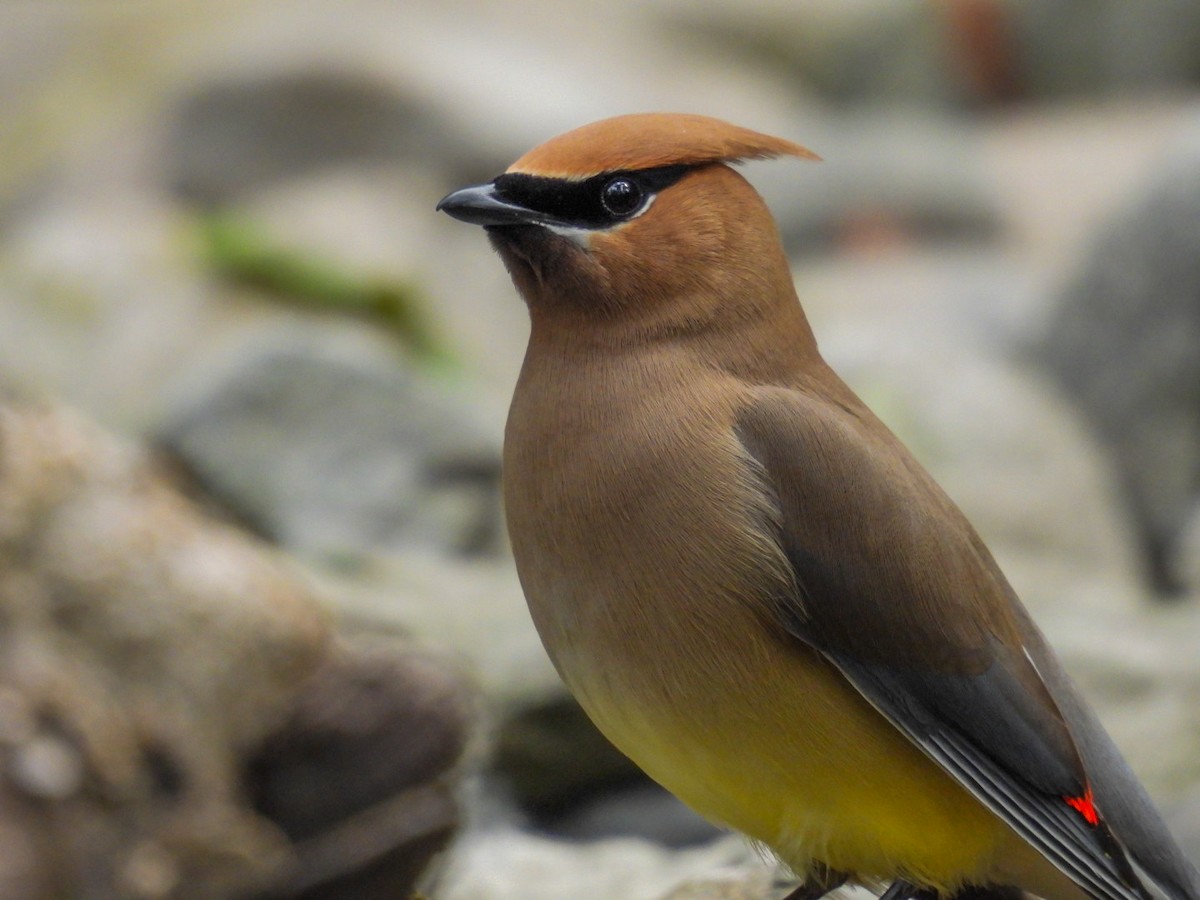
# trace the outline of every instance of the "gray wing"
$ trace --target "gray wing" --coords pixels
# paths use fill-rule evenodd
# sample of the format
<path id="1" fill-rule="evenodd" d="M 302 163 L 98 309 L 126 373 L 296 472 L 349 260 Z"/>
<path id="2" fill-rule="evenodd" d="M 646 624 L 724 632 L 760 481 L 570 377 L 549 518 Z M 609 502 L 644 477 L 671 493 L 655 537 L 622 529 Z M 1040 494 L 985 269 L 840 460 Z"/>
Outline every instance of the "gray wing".
<path id="1" fill-rule="evenodd" d="M 1159 816 L 1096 719 L 1079 698 L 982 543 L 956 507 L 887 431 L 862 428 L 856 413 L 796 391 L 764 387 L 738 416 L 737 434 L 778 510 L 772 527 L 796 575 L 794 595 L 771 598 L 771 614 L 786 631 L 821 652 L 899 730 L 1090 895 L 1107 900 L 1132 900 L 1148 896 L 1126 853 L 1172 897 L 1200 900 L 1195 873 L 1171 840 Z"/>

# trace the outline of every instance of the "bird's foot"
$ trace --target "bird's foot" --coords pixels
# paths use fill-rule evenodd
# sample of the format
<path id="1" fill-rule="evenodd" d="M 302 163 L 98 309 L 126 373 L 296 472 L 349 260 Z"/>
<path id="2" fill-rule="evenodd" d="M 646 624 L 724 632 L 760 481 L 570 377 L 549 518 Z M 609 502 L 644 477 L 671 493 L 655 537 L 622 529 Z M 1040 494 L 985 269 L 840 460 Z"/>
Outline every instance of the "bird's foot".
<path id="1" fill-rule="evenodd" d="M 938 892 L 925 888 L 921 888 L 903 879 L 896 879 L 880 896 L 879 900 L 937 900 Z"/>
<path id="2" fill-rule="evenodd" d="M 829 868 L 821 864 L 815 864 L 804 881 L 782 900 L 818 900 L 839 887 L 846 882 L 848 876 L 844 873 Z"/>

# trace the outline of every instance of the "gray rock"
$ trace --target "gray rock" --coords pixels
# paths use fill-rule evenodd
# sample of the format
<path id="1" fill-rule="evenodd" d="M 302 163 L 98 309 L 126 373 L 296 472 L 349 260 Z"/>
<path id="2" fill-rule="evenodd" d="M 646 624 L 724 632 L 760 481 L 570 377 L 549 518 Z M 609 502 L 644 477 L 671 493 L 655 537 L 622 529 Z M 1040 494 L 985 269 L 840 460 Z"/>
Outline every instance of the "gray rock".
<path id="1" fill-rule="evenodd" d="M 434 894 L 441 900 L 561 900 L 566 896 L 578 900 L 659 900 L 688 880 L 714 878 L 723 872 L 739 880 L 751 879 L 761 889 L 771 886 L 775 870 L 762 861 L 745 841 L 735 837 L 725 838 L 705 847 L 679 851 L 668 850 L 643 841 L 622 838 L 583 844 L 552 840 L 509 830 L 468 833 L 455 849 Z"/>
<path id="2" fill-rule="evenodd" d="M 1193 506 L 1176 548 L 1172 563 L 1172 571 L 1177 572 L 1188 592 L 1195 597 L 1200 597 L 1200 501 Z"/>
<path id="3" fill-rule="evenodd" d="M 316 331 L 267 338 L 218 371 L 200 374 L 161 427 L 159 440 L 205 488 L 257 529 L 288 546 L 310 554 L 354 557 L 371 549 L 418 541 L 450 551 L 472 553 L 494 548 L 499 538 L 499 446 L 459 412 L 455 405 L 409 371 L 400 359 L 368 341 L 335 339 Z"/>
<path id="4" fill-rule="evenodd" d="M 541 817 L 560 816 L 566 811 L 576 809 L 589 798 L 605 792 L 645 781 L 645 777 L 629 759 L 615 749 L 596 728 L 575 701 L 564 693 L 556 692 L 541 703 L 533 703 L 511 710 L 498 725 L 492 764 L 497 774 L 510 785 L 515 801 L 526 810 Z"/>
<path id="5" fill-rule="evenodd" d="M 471 709 L 461 681 L 451 675 L 444 663 L 401 641 L 360 637 L 340 641 L 333 656 L 313 675 L 290 715 L 249 759 L 247 780 L 254 808 L 280 827 L 296 847 L 290 866 L 276 876 L 266 896 L 299 900 L 367 899 L 406 896 L 436 854 L 444 849 L 459 823 L 455 767 L 464 749 Z"/>
<path id="6" fill-rule="evenodd" d="M 573 698 L 560 689 L 542 701 L 509 706 L 497 724 L 489 767 L 504 787 L 506 796 L 519 807 L 529 826 L 547 834 L 578 840 L 594 840 L 613 837 L 638 837 L 666 847 L 688 847 L 709 842 L 722 832 L 653 782 L 599 732 Z"/>
<path id="7" fill-rule="evenodd" d="M 831 115 L 793 125 L 786 133 L 822 156 L 822 163 L 801 165 L 787 160 L 751 166 L 751 179 L 769 201 L 787 248 L 791 254 L 827 249 L 830 245 L 857 246 L 877 238 L 968 243 L 993 238 L 1001 231 L 998 205 L 981 168 L 976 137 L 968 123 L 936 114 L 907 111 L 903 114 L 877 112 Z"/>
<path id="8" fill-rule="evenodd" d="M 373 555 L 359 571 L 326 568 L 314 569 L 309 573 L 349 628 L 370 632 L 413 634 L 435 646 L 452 648 L 477 679 L 484 697 L 498 716 L 547 703 L 565 692 L 533 625 L 510 557 L 462 559 L 449 557 L 430 548 L 408 547 L 399 552 Z"/>
<path id="9" fill-rule="evenodd" d="M 1195 84 L 1200 77 L 1200 7 L 1190 0 L 1145 0 L 1136 4 L 1113 0 L 1002 0 L 1007 9 L 1013 41 L 1020 63 L 1020 86 L 1025 95 L 1039 98 L 1143 91 L 1166 86 Z"/>
<path id="10" fill-rule="evenodd" d="M 316 69 L 282 69 L 199 83 L 167 113 L 167 133 L 163 148 L 167 183 L 181 198 L 207 205 L 226 203 L 256 189 L 323 168 L 436 157 L 443 148 L 437 136 L 446 129 L 437 122 L 438 112 L 366 73 Z"/>
<path id="11" fill-rule="evenodd" d="M 196 22 L 181 9 L 162 7 L 152 16 L 114 14 L 116 10 L 58 4 L 11 3 L 0 5 L 0 96 L 5 97 L 5 114 L 0 125 L 0 229 L 21 214 L 25 205 L 36 199 L 49 182 L 62 178 L 63 158 L 92 156 L 92 143 L 112 138 L 111 128 L 117 120 L 126 118 L 171 80 L 170 69 L 178 66 L 179 58 L 164 48 Z M 134 60 L 117 49 L 136 45 L 143 51 Z M 121 132 L 118 143 L 130 135 Z"/>
<path id="12" fill-rule="evenodd" d="M 916 0 L 873 0 L 851 3 L 828 0 L 797 5 L 771 0 L 734 4 L 712 0 L 666 5 L 679 27 L 697 32 L 717 46 L 779 70 L 836 102 L 943 106 L 1072 95 L 1093 96 L 1195 83 L 1200 76 L 1200 11 L 1191 0 L 1149 0 L 1135 5 L 1115 0 L 963 0 L 933 4 Z"/>
<path id="13" fill-rule="evenodd" d="M 666 4 L 677 26 L 701 35 L 726 50 L 778 68 L 792 81 L 813 88 L 832 101 L 845 102 L 869 99 L 890 102 L 932 101 L 943 102 L 953 98 L 952 60 L 936 6 L 916 0 L 870 0 L 848 4 L 829 0 L 798 5 L 769 0 L 751 3 L 733 4 L 716 1 L 702 4 Z"/>
<path id="14" fill-rule="evenodd" d="M 687 848 L 709 843 L 726 831 L 702 818 L 661 787 L 644 778 L 640 783 L 617 789 L 607 790 L 581 804 L 574 810 L 541 823 L 541 829 L 553 835 L 576 840 L 595 840 L 616 837 L 637 837 L 668 848 Z"/>
<path id="15" fill-rule="evenodd" d="M 731 867 L 726 873 L 689 880 L 665 896 L 661 900 L 765 900 L 775 897 L 782 898 L 797 887 L 796 879 L 787 878 L 783 873 L 776 873 L 774 877 L 756 866 Z M 833 895 L 843 900 L 872 900 L 877 896 L 875 892 L 861 887 L 842 887 Z"/>
<path id="16" fill-rule="evenodd" d="M 181 254 L 177 239 L 188 225 L 169 204 L 107 171 L 88 186 L 67 184 L 26 211 L 5 236 L 4 247 L 8 263 L 0 274 L 0 358 L 8 375 L 82 408 L 106 424 L 138 432 L 160 411 L 161 389 L 198 353 L 208 338 L 245 315 L 211 302 L 211 294 Z"/>
<path id="17" fill-rule="evenodd" d="M 1066 393 L 1082 410 L 1116 462 L 1128 508 L 1138 530 L 1145 570 L 1152 584 L 1163 593 L 1181 588 L 1181 573 L 1172 568 L 1172 557 L 1200 491 L 1200 320 L 1200 184 L 1200 129 L 1195 129 L 1164 162 L 1142 193 L 1103 225 L 1083 263 L 1058 297 L 1055 313 L 1034 351 L 1041 364 L 1058 379 Z"/>
<path id="18" fill-rule="evenodd" d="M 30 811 L 27 798 L 18 790 L 5 786 L 0 791 L 0 895 L 13 900 L 50 900 L 56 891 L 54 871 L 46 863 L 37 833 L 43 817 Z"/>

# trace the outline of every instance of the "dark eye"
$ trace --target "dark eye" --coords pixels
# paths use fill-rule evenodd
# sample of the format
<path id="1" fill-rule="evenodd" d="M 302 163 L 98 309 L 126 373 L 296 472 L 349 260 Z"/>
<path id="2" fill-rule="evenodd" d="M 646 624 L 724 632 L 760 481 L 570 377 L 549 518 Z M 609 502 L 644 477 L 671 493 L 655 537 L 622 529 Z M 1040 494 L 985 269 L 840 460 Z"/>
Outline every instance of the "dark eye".
<path id="1" fill-rule="evenodd" d="M 643 192 L 639 185 L 628 177 L 619 176 L 607 181 L 601 191 L 601 202 L 605 209 L 614 216 L 623 217 L 632 213 L 640 207 L 643 201 Z"/>

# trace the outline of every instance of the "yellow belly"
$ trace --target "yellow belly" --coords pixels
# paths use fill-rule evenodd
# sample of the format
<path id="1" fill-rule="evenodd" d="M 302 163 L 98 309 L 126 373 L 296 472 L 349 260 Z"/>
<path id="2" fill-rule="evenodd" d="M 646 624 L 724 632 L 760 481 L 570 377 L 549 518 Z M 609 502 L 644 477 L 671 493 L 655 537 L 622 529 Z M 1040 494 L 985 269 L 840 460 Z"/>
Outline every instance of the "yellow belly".
<path id="1" fill-rule="evenodd" d="M 994 870 L 998 854 L 1014 837 L 1007 827 L 896 731 L 827 663 L 812 654 L 801 653 L 770 661 L 770 671 L 746 672 L 743 658 L 738 680 L 709 679 L 710 692 L 668 709 L 632 682 L 618 691 L 600 689 L 601 681 L 568 677 L 586 710 L 609 739 L 657 781 L 705 817 L 731 827 L 764 844 L 801 875 L 816 861 L 866 880 L 885 881 L 900 876 L 947 890 L 966 881 L 985 881 Z"/>

